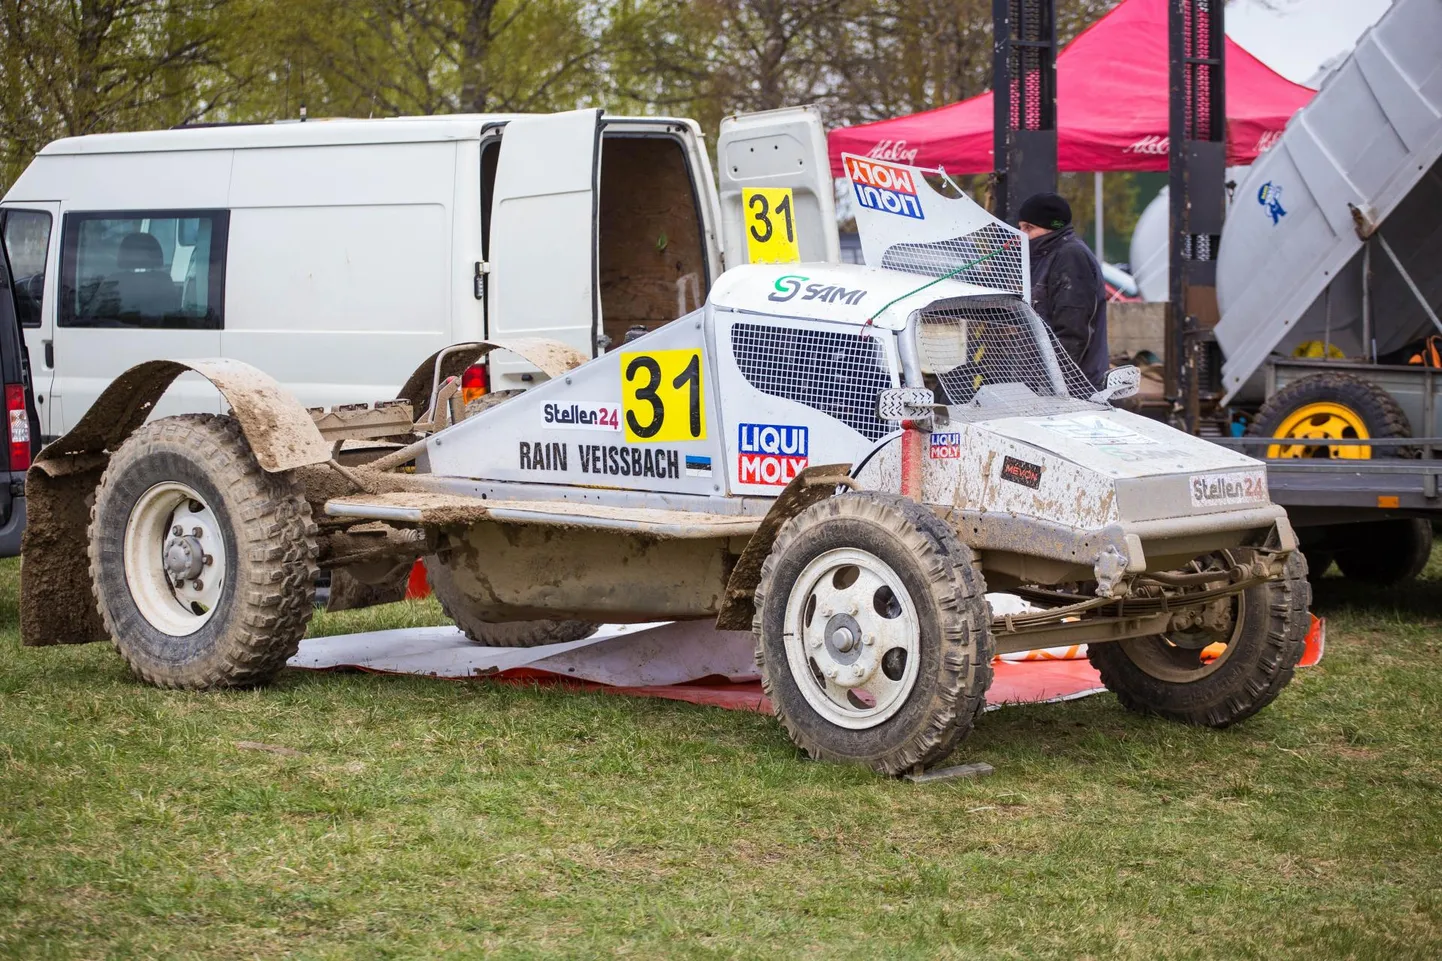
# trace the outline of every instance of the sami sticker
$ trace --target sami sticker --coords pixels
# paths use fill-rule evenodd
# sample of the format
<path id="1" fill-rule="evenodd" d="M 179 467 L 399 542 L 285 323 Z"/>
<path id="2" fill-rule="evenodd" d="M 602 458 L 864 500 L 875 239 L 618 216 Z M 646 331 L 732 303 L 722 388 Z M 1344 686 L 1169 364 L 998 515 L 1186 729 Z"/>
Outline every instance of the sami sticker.
<path id="1" fill-rule="evenodd" d="M 961 433 L 931 433 L 929 447 L 930 457 L 934 459 L 956 459 L 960 457 Z"/>
<path id="2" fill-rule="evenodd" d="M 1218 474 L 1194 475 L 1189 481 L 1191 504 L 1195 507 L 1216 506 L 1265 502 L 1269 500 L 1265 474 L 1258 472 L 1234 472 Z"/>
<path id="3" fill-rule="evenodd" d="M 738 483 L 783 486 L 796 477 L 808 465 L 808 428 L 800 426 L 753 424 L 742 423 L 738 428 Z"/>
<path id="4" fill-rule="evenodd" d="M 1002 479 L 1036 490 L 1039 486 L 1043 470 L 1043 466 L 1030 463 L 1008 455 L 1004 460 L 1001 472 Z"/>
<path id="5" fill-rule="evenodd" d="M 699 348 L 647 352 L 621 353 L 622 403 L 625 437 L 627 443 L 680 442 L 706 439 L 705 428 L 703 366 Z"/>
<path id="6" fill-rule="evenodd" d="M 801 262 L 796 232 L 793 191 L 789 188 L 742 188 L 742 199 L 744 210 L 748 261 L 752 263 L 784 264 Z"/>
<path id="7" fill-rule="evenodd" d="M 619 405 L 598 403 L 574 403 L 570 404 L 548 403 L 543 406 L 543 426 L 550 428 L 559 428 L 616 431 L 621 429 L 621 411 Z"/>
<path id="8" fill-rule="evenodd" d="M 845 160 L 847 177 L 851 180 L 857 203 L 862 207 L 916 219 L 925 219 L 911 171 L 887 164 L 849 157 Z"/>

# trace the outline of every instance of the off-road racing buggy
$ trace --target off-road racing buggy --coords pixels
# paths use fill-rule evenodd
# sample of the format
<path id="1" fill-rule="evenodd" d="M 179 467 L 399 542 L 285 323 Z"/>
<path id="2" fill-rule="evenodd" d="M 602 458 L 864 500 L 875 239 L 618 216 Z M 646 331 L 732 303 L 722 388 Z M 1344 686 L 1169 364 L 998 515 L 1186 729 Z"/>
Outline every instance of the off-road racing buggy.
<path id="1" fill-rule="evenodd" d="M 1108 405 L 1135 378 L 1116 371 L 1103 390 L 1088 384 L 1029 306 L 1025 240 L 963 198 L 947 198 L 916 169 L 849 158 L 871 267 L 748 264 L 723 274 L 703 308 L 586 363 L 570 349 L 533 340 L 457 345 L 429 359 L 394 402 L 307 413 L 260 372 L 233 362 L 149 362 L 121 377 L 72 432 L 44 451 L 30 477 L 32 516 L 23 575 L 23 634 L 30 645 L 111 639 L 138 677 L 163 687 L 208 688 L 265 683 L 295 651 L 309 617 L 317 565 L 379 579 L 423 556 L 442 606 L 476 643 L 522 647 L 582 637 L 598 623 L 708 618 L 722 628 L 754 630 L 763 682 L 788 733 L 812 757 L 863 763 L 894 775 L 940 761 L 971 728 L 987 694 L 993 654 L 1085 642 L 1105 682 L 1127 707 L 1189 723 L 1224 726 L 1257 712 L 1288 682 L 1303 649 L 1310 592 L 1292 531 L 1258 462 Z M 448 373 L 493 349 L 509 349 L 551 376 L 537 387 L 463 406 Z M 188 368 L 208 377 L 229 400 L 232 414 L 144 419 L 171 379 Z M 1019 594 L 1033 609 L 993 619 L 987 589 Z"/>

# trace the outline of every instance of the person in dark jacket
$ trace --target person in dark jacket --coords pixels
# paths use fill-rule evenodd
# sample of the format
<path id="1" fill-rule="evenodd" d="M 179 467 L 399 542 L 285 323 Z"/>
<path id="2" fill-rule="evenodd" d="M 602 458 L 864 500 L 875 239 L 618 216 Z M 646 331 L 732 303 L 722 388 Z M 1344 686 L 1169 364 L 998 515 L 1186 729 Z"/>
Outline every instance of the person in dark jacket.
<path id="1" fill-rule="evenodd" d="M 1054 193 L 1040 193 L 1025 199 L 1018 213 L 1018 226 L 1029 238 L 1033 306 L 1052 330 L 1063 347 L 1090 381 L 1099 388 L 1105 383 L 1108 367 L 1106 311 L 1107 296 L 1100 266 L 1090 250 L 1073 232 L 1071 210 L 1066 200 Z"/>

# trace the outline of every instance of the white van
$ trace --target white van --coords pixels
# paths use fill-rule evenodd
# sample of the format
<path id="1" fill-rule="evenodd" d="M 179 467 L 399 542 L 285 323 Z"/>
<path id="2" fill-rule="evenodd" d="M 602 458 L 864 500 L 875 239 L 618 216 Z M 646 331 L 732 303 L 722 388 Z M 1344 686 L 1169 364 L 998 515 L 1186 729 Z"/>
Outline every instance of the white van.
<path id="1" fill-rule="evenodd" d="M 749 260 L 744 228 L 757 240 L 775 230 L 791 232 L 799 261 L 838 261 L 832 187 L 822 126 L 815 110 L 803 107 L 730 118 L 721 127 L 719 192 L 697 123 L 685 119 L 607 117 L 596 108 L 551 115 L 408 118 L 224 126 L 69 138 L 46 146 L 0 202 L 0 230 L 15 273 L 44 436 L 65 434 L 118 373 L 146 359 L 228 357 L 254 364 L 287 386 L 308 406 L 389 398 L 426 357 L 450 343 L 524 335 L 560 339 L 592 355 L 621 342 L 632 328 L 652 329 L 698 307 L 722 269 Z M 189 374 L 165 395 L 156 414 L 220 410 L 220 396 L 202 379 Z M 490 362 L 491 389 L 519 387 L 543 375 L 507 354 Z M 778 211 L 765 202 L 784 195 L 792 200 Z"/>

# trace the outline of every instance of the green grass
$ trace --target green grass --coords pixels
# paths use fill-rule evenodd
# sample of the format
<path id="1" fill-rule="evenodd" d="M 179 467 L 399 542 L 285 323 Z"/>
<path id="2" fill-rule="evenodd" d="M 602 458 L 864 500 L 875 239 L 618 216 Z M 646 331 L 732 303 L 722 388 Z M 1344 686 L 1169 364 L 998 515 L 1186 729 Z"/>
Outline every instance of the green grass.
<path id="1" fill-rule="evenodd" d="M 1396 591 L 1362 591 L 1332 577 L 1318 583 L 1317 610 L 1330 618 L 1330 648 L 1321 667 L 1303 671 L 1273 707 L 1232 731 L 1193 730 L 1125 714 L 1111 696 L 989 713 L 957 758 L 991 762 L 998 773 L 981 781 L 917 786 L 801 759 L 772 718 L 667 702 L 469 682 L 288 671 L 268 690 L 220 694 L 171 693 L 139 686 L 105 645 L 33 650 L 17 646 L 14 562 L 0 565 L 0 956 L 31 958 L 172 957 L 646 957 L 1437 958 L 1442 953 L 1442 569 L 1436 557 L 1425 581 Z M 436 621 L 430 603 L 317 618 L 317 632 Z M 237 749 L 236 741 L 257 741 L 301 752 L 293 755 Z"/>

